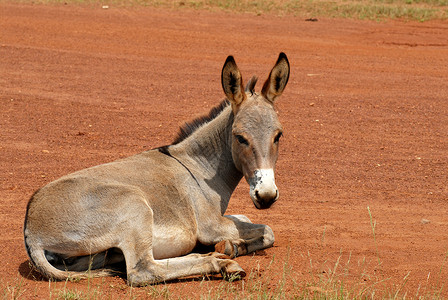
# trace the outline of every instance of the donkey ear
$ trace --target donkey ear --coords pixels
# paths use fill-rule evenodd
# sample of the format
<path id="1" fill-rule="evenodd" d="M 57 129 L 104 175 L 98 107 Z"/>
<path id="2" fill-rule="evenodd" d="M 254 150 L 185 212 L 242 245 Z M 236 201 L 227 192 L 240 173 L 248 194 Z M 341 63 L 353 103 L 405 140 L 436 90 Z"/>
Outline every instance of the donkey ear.
<path id="1" fill-rule="evenodd" d="M 221 78 L 223 90 L 227 98 L 232 104 L 234 110 L 246 99 L 246 95 L 244 91 L 243 83 L 241 74 L 234 60 L 233 56 L 228 56 L 222 70 Z"/>
<path id="2" fill-rule="evenodd" d="M 277 97 L 281 95 L 288 82 L 290 71 L 290 67 L 289 62 L 285 53 L 281 52 L 275 65 L 271 71 L 270 75 L 264 84 L 262 90 L 261 94 L 268 100 L 273 103 Z"/>

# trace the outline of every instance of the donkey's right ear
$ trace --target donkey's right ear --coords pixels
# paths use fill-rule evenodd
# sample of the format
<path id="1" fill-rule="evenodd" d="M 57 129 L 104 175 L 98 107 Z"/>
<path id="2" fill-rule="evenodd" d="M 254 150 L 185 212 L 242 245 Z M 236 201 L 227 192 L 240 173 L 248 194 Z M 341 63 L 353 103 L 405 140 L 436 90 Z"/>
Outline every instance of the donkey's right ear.
<path id="1" fill-rule="evenodd" d="M 246 99 L 246 95 L 244 91 L 243 82 L 241 74 L 234 60 L 233 56 L 228 56 L 222 70 L 221 79 L 224 92 L 228 100 L 231 102 L 233 111 L 236 112 L 240 104 Z"/>

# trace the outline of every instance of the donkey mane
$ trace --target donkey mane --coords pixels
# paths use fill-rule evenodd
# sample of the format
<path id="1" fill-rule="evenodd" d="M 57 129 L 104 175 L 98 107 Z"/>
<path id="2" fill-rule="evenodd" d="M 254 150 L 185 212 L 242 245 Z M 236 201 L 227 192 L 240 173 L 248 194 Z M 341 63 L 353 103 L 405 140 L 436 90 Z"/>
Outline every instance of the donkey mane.
<path id="1" fill-rule="evenodd" d="M 226 99 L 219 104 L 215 107 L 213 107 L 207 115 L 199 117 L 191 121 L 186 123 L 180 127 L 179 132 L 177 136 L 174 140 L 172 144 L 174 145 L 180 143 L 191 135 L 200 127 L 204 124 L 209 122 L 216 118 L 226 107 L 230 105 L 230 102 Z M 255 75 L 248 82 L 246 86 L 245 91 L 254 94 L 254 89 L 258 79 Z"/>
<path id="2" fill-rule="evenodd" d="M 195 118 L 195 119 L 186 123 L 180 127 L 179 132 L 177 136 L 173 141 L 173 145 L 180 143 L 191 135 L 200 127 L 204 124 L 209 122 L 216 118 L 226 107 L 230 105 L 230 102 L 226 99 L 219 104 L 215 107 L 213 107 L 207 115 Z"/>

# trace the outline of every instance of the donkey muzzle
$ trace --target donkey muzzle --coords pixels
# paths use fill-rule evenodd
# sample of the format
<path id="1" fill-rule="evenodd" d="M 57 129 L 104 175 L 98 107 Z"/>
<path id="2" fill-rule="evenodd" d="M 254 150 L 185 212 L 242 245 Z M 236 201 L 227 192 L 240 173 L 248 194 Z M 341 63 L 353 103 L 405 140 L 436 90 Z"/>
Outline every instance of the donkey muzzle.
<path id="1" fill-rule="evenodd" d="M 248 180 L 250 187 L 250 196 L 253 202 L 257 209 L 264 209 L 268 208 L 278 199 L 279 195 L 278 189 L 275 183 L 275 178 L 273 169 L 258 169 L 254 171 L 254 176 Z"/>

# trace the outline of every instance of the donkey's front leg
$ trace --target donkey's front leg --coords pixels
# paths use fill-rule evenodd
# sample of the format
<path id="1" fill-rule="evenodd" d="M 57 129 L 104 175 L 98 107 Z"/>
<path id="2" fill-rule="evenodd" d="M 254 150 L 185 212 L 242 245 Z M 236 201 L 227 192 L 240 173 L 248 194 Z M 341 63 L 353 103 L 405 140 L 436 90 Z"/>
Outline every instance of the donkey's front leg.
<path id="1" fill-rule="evenodd" d="M 272 230 L 269 226 L 261 224 L 253 224 L 245 215 L 227 215 L 226 218 L 232 221 L 238 232 L 239 238 L 235 239 L 223 239 L 215 245 L 215 251 L 228 255 L 232 258 L 273 246 L 274 240 L 274 235 Z"/>

